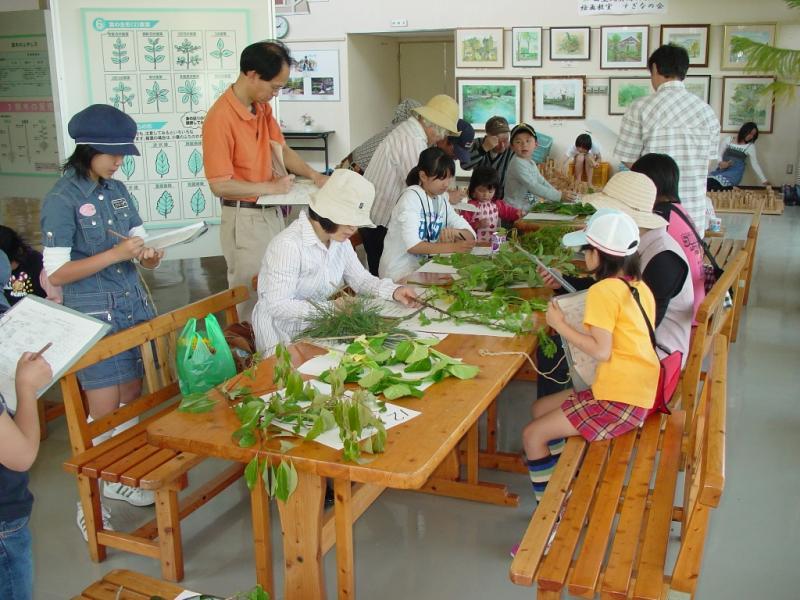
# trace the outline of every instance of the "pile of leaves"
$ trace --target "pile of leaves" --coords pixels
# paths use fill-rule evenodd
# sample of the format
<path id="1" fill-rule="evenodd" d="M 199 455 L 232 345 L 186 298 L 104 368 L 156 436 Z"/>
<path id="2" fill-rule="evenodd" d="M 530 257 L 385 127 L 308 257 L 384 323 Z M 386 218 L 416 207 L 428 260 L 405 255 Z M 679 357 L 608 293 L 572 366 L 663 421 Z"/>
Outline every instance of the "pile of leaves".
<path id="1" fill-rule="evenodd" d="M 328 302 L 322 303 L 312 303 L 315 310 L 307 320 L 306 328 L 295 339 L 322 339 L 329 340 L 353 338 L 363 335 L 370 336 L 385 333 L 396 336 L 411 336 L 410 332 L 399 328 L 400 319 L 385 317 L 381 315 L 380 308 L 372 299 L 362 296 L 354 296 L 341 303 Z"/>
<path id="2" fill-rule="evenodd" d="M 461 379 L 471 379 L 477 375 L 478 367 L 466 364 L 432 348 L 440 341 L 436 339 L 417 339 L 401 341 L 393 350 L 384 346 L 387 336 L 382 335 L 370 338 L 364 337 L 358 339 L 349 345 L 338 368 L 345 371 L 344 382 L 349 383 L 356 383 L 362 388 L 375 395 L 381 394 L 388 400 L 411 396 L 419 398 L 423 397 L 422 385 L 429 382 L 435 383 L 452 376 Z M 328 370 L 319 377 L 323 381 L 329 383 L 334 371 Z M 420 377 L 404 377 L 403 373 L 410 374 L 425 374 Z M 390 369 L 397 364 L 401 369 Z"/>
<path id="3" fill-rule="evenodd" d="M 531 212 L 540 213 L 553 213 L 566 215 L 585 216 L 591 216 L 597 211 L 591 204 L 578 202 L 568 203 L 557 201 L 547 201 L 534 204 L 531 208 Z"/>
<path id="4" fill-rule="evenodd" d="M 575 227 L 571 225 L 553 225 L 542 227 L 535 231 L 527 232 L 518 237 L 517 242 L 521 247 L 535 255 L 546 258 L 549 256 L 554 257 L 556 262 L 568 262 L 572 255 L 572 250 L 563 246 L 562 241 L 563 236 L 568 233 L 575 230 Z"/>

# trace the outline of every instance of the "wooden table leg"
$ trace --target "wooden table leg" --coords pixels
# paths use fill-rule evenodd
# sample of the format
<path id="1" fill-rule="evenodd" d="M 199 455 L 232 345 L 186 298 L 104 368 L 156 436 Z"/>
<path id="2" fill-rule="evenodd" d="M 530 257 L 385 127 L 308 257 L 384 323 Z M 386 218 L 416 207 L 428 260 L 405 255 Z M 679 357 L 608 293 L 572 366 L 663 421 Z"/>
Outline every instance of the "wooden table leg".
<path id="1" fill-rule="evenodd" d="M 251 510 L 256 569 L 256 581 L 269 593 L 270 597 L 274 597 L 274 581 L 272 567 L 270 509 L 269 500 L 261 480 L 259 479 L 250 494 L 251 498 Z"/>
<path id="2" fill-rule="evenodd" d="M 353 506 L 351 501 L 352 491 L 351 481 L 344 479 L 334 479 L 335 504 L 336 552 L 337 567 L 338 595 L 339 600 L 346 600 L 355 598 L 355 573 L 353 539 Z"/>
<path id="3" fill-rule="evenodd" d="M 466 467 L 466 472 L 467 482 L 471 484 L 478 484 L 478 471 L 479 461 L 478 457 L 479 447 L 479 432 L 477 421 L 469 430 L 467 436 Z"/>
<path id="4" fill-rule="evenodd" d="M 286 502 L 277 501 L 280 517 L 283 536 L 284 564 L 284 598 L 301 598 L 305 600 L 325 600 L 326 595 L 322 557 L 322 532 L 324 492 L 325 488 L 324 479 L 312 473 L 298 471 L 298 484 L 296 489 Z"/>

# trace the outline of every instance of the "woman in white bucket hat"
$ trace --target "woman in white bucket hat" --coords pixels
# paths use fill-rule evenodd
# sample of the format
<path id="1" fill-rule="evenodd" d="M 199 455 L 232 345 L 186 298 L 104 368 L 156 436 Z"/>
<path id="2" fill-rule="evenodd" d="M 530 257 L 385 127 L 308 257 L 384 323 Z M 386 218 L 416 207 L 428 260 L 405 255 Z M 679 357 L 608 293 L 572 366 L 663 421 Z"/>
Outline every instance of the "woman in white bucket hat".
<path id="1" fill-rule="evenodd" d="M 407 306 L 416 305 L 416 294 L 411 288 L 398 285 L 388 279 L 379 279 L 371 275 L 360 262 L 349 240 L 359 227 L 372 227 L 370 212 L 375 193 L 373 185 L 356 172 L 337 168 L 326 184 L 312 198 L 307 212 L 301 212 L 297 220 L 272 240 L 266 250 L 258 277 L 258 298 L 253 314 L 257 350 L 265 356 L 273 355 L 276 344 L 290 342 L 304 329 L 307 319 L 315 310 L 312 302 L 317 304 L 327 302 L 329 297 L 345 283 L 357 293 L 396 301 Z"/>

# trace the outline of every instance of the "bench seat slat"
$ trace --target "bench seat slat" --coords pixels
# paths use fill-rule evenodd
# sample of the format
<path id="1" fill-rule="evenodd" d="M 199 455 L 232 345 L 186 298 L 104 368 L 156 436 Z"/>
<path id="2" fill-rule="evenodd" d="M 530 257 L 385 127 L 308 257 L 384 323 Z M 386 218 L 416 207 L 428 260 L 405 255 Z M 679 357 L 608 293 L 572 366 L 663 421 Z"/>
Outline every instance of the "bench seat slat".
<path id="1" fill-rule="evenodd" d="M 560 591 L 564 586 L 574 551 L 587 516 L 600 476 L 609 454 L 610 440 L 603 440 L 591 443 L 586 453 L 580 473 L 575 483 L 565 512 L 559 524 L 555 538 L 536 578 L 538 588 L 550 591 Z"/>
<path id="2" fill-rule="evenodd" d="M 532 586 L 537 565 L 538 566 L 567 491 L 571 484 L 576 471 L 587 447 L 587 442 L 577 435 L 568 439 L 558 461 L 558 466 L 548 484 L 546 492 L 533 515 L 510 568 L 510 577 L 514 584 Z"/>
<path id="3" fill-rule="evenodd" d="M 140 431 L 137 435 L 128 441 L 118 445 L 84 465 L 79 472 L 93 478 L 100 478 L 103 470 L 115 462 L 129 455 L 143 446 L 147 445 L 146 432 Z"/>
<path id="4" fill-rule="evenodd" d="M 174 597 L 183 592 L 182 588 L 176 585 L 165 582 L 128 570 L 113 570 L 104 577 L 105 580 L 117 585 L 121 585 L 134 590 L 140 590 L 151 595 L 160 595 L 169 600 Z"/>
<path id="5" fill-rule="evenodd" d="M 615 598 L 625 598 L 630 584 L 636 552 L 641 534 L 651 478 L 653 470 L 661 432 L 661 418 L 651 417 L 644 425 L 640 434 L 630 478 L 611 547 L 607 564 L 601 585 L 601 590 L 604 595 Z"/>
<path id="6" fill-rule="evenodd" d="M 176 456 L 177 452 L 173 450 L 165 449 L 158 449 L 158 451 L 139 463 L 134 467 L 121 474 L 118 480 L 123 484 L 134 487 L 139 487 L 140 478 L 146 475 L 155 469 L 166 463 Z"/>
<path id="7" fill-rule="evenodd" d="M 685 415 L 684 411 L 676 411 L 667 418 L 649 515 L 643 544 L 638 564 L 636 584 L 634 588 L 634 598 L 638 600 L 660 600 L 663 587 L 663 582 L 677 480 L 681 459 L 681 450 Z"/>
<path id="8" fill-rule="evenodd" d="M 158 447 L 148 444 L 144 444 L 126 456 L 118 460 L 104 468 L 101 473 L 101 478 L 106 481 L 118 482 L 121 474 L 137 465 L 149 457 L 160 451 Z"/>
<path id="9" fill-rule="evenodd" d="M 637 440 L 639 430 L 637 429 L 613 440 L 611 453 L 602 482 L 597 492 L 597 499 L 590 517 L 586 533 L 568 587 L 570 594 L 591 598 L 594 594 L 604 557 L 608 546 L 614 518 L 616 514 L 634 446 Z"/>

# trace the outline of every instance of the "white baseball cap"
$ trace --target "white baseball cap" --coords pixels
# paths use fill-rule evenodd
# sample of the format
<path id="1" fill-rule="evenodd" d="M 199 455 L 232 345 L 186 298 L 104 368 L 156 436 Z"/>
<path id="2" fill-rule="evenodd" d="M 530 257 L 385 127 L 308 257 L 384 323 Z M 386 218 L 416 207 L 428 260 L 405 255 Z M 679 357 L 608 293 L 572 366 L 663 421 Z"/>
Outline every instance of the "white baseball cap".
<path id="1" fill-rule="evenodd" d="M 373 184 L 362 176 L 349 169 L 336 169 L 322 188 L 313 195 L 309 203 L 309 207 L 320 216 L 326 218 L 339 225 L 343 225 L 370 228 L 374 226 L 370 218 L 370 213 L 375 195 L 375 189 Z"/>
<path id="2" fill-rule="evenodd" d="M 638 226 L 630 216 L 616 209 L 601 208 L 590 218 L 585 229 L 565 234 L 562 239 L 562 245 L 569 247 L 578 247 L 589 245 L 602 252 L 612 256 L 630 256 L 637 252 L 640 239 Z"/>

